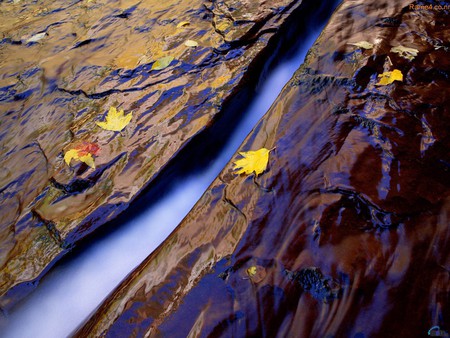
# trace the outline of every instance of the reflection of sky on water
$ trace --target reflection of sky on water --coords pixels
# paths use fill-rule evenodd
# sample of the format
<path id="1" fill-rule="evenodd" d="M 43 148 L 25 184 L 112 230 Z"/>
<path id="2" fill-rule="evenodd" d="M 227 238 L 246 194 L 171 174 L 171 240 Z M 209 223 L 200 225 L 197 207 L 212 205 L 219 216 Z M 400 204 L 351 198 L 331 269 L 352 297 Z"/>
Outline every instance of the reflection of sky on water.
<path id="1" fill-rule="evenodd" d="M 2 337 L 17 338 L 28 337 L 41 338 L 63 337 L 69 335 L 102 301 L 120 282 L 129 273 L 151 253 L 173 230 L 189 211 L 232 156 L 253 127 L 269 108 L 284 85 L 303 61 L 307 51 L 318 36 L 321 28 L 311 32 L 293 58 L 270 71 L 253 103 L 229 140 L 223 151 L 211 166 L 181 183 L 161 200 L 146 211 L 118 230 L 92 245 L 75 259 L 59 265 L 41 281 L 40 285 L 24 303 L 9 316 L 5 327 L 1 327 Z"/>

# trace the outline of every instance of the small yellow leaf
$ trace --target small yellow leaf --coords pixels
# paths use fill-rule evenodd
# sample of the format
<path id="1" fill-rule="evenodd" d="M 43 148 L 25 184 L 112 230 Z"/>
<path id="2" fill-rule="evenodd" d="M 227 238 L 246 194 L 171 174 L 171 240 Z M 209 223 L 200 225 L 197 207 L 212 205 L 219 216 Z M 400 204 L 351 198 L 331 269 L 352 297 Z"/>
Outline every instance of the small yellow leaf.
<path id="1" fill-rule="evenodd" d="M 181 22 L 175 27 L 179 28 L 184 27 L 190 25 L 190 22 L 186 21 L 183 21 Z"/>
<path id="2" fill-rule="evenodd" d="M 403 75 L 400 70 L 396 69 L 395 69 L 391 72 L 385 72 L 377 76 L 380 78 L 378 83 L 376 84 L 379 85 L 386 85 L 390 84 L 395 81 L 403 81 Z"/>
<path id="3" fill-rule="evenodd" d="M 400 46 L 395 47 L 391 48 L 390 52 L 397 53 L 402 57 L 411 61 L 417 56 L 419 51 L 417 49 L 405 47 L 400 45 Z"/>
<path id="4" fill-rule="evenodd" d="M 88 155 L 81 156 L 80 155 L 79 160 L 83 162 L 89 166 L 90 167 L 94 169 L 95 169 L 95 165 L 94 160 L 91 154 L 86 154 Z"/>
<path id="5" fill-rule="evenodd" d="M 119 111 L 114 107 L 110 107 L 108 114 L 107 114 L 105 122 L 96 122 L 97 125 L 106 130 L 115 131 L 120 131 L 124 129 L 129 123 L 131 120 L 132 116 L 132 112 L 126 115 L 124 114 L 124 110 L 119 110 Z"/>
<path id="6" fill-rule="evenodd" d="M 161 70 L 169 66 L 170 64 L 174 59 L 174 57 L 170 56 L 165 56 L 167 57 L 163 57 L 155 61 L 152 66 L 151 70 Z"/>
<path id="7" fill-rule="evenodd" d="M 256 266 L 252 266 L 248 268 L 246 272 L 247 272 L 247 274 L 251 277 L 255 275 L 257 271 L 257 267 Z"/>
<path id="8" fill-rule="evenodd" d="M 217 30 L 222 32 L 228 29 L 231 25 L 229 21 L 225 20 L 226 21 L 217 22 L 215 27 L 216 27 Z"/>
<path id="9" fill-rule="evenodd" d="M 263 266 L 257 265 L 255 266 L 250 266 L 246 271 L 247 274 L 253 283 L 259 283 L 265 278 L 267 274 L 266 270 Z"/>
<path id="10" fill-rule="evenodd" d="M 353 43 L 349 43 L 347 44 L 351 45 L 364 49 L 371 49 L 373 48 L 373 44 L 366 41 L 361 41 Z"/>
<path id="11" fill-rule="evenodd" d="M 270 149 L 262 148 L 255 151 L 242 152 L 238 153 L 244 158 L 239 159 L 234 162 L 234 168 L 237 174 L 241 174 L 244 173 L 248 175 L 252 174 L 254 171 L 257 176 L 266 170 L 268 162 Z"/>
<path id="12" fill-rule="evenodd" d="M 197 42 L 193 40 L 186 40 L 184 44 L 189 47 L 196 47 L 198 46 L 198 42 Z"/>
<path id="13" fill-rule="evenodd" d="M 83 143 L 74 148 L 67 151 L 64 156 L 64 160 L 66 164 L 70 166 L 71 160 L 73 159 L 78 160 L 83 162 L 89 166 L 95 169 L 95 165 L 93 155 L 97 155 L 99 148 L 97 144 L 88 142 L 83 142 Z"/>
<path id="14" fill-rule="evenodd" d="M 70 163 L 72 159 L 79 159 L 78 150 L 74 149 L 71 149 L 67 151 L 64 156 L 64 161 L 65 159 L 66 164 L 70 166 Z"/>

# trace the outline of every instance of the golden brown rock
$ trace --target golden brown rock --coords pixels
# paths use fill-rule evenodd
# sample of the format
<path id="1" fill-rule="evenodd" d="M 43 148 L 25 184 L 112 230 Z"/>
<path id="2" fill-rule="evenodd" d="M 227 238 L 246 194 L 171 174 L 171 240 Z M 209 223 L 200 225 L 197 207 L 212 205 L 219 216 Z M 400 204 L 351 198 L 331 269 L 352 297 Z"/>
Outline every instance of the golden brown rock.
<path id="1" fill-rule="evenodd" d="M 135 1 L 87 0 L 83 1 L 2 2 L 0 10 L 1 41 L 0 46 L 0 99 L 2 103 L 0 133 L 0 198 L 2 218 L 0 222 L 0 307 L 7 307 L 21 297 L 26 289 L 77 241 L 120 213 L 193 138 L 215 122 L 217 115 L 252 75 L 250 71 L 258 58 L 268 54 L 268 44 L 285 20 L 301 3 L 295 0 L 254 1 L 246 0 L 228 2 L 199 0 Z M 96 144 L 100 149 L 95 159 L 95 170 L 76 160 L 69 166 L 62 160 L 66 151 L 80 146 L 85 142 Z M 120 132 L 103 130 L 96 123 L 104 120 L 110 106 L 134 113 L 131 122 Z M 196 48 L 186 47 L 184 42 L 189 39 L 199 42 Z M 20 285 L 17 293 L 8 290 Z"/>

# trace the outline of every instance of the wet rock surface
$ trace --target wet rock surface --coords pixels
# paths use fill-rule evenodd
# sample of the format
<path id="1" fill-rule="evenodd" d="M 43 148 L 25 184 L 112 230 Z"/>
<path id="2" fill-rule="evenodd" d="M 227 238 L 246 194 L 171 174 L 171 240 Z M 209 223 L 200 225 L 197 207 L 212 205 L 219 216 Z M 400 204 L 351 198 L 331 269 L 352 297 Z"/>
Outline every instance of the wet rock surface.
<path id="1" fill-rule="evenodd" d="M 0 238 L 0 307 L 7 308 L 17 301 L 72 245 L 121 212 L 193 138 L 212 125 L 223 108 L 248 82 L 256 61 L 263 64 L 276 45 L 273 40 L 281 25 L 300 5 L 300 1 L 291 0 L 263 1 L 115 1 L 88 0 L 41 2 L 7 1 L 1 4 L 0 66 L 2 74 L 0 81 L 1 120 L 0 129 L 0 201 L 1 205 Z M 110 106 L 134 113 L 131 123 L 121 132 L 103 130 L 95 123 L 104 120 Z M 69 167 L 62 158 L 66 152 L 88 142 L 99 147 L 94 169 L 74 160 Z M 174 58 L 166 68 L 154 67 L 156 61 L 165 57 Z M 185 44 L 187 40 L 194 40 L 199 46 L 192 47 Z"/>
<path id="2" fill-rule="evenodd" d="M 171 337 L 201 336 L 302 337 L 423 337 L 433 325 L 450 331 L 449 295 L 450 143 L 449 73 L 449 10 L 411 9 L 411 4 L 429 4 L 425 2 L 348 0 L 343 2 L 310 52 L 305 62 L 271 108 L 242 145 L 241 151 L 276 148 L 270 153 L 268 170 L 257 178 L 235 174 L 230 163 L 171 236 L 116 289 L 76 335 Z M 377 86 L 381 74 L 395 69 L 401 70 L 404 80 Z M 419 53 L 412 60 L 392 52 L 391 48 L 400 45 L 416 49 Z M 365 40 L 375 45 L 370 49 L 359 48 L 350 44 Z"/>

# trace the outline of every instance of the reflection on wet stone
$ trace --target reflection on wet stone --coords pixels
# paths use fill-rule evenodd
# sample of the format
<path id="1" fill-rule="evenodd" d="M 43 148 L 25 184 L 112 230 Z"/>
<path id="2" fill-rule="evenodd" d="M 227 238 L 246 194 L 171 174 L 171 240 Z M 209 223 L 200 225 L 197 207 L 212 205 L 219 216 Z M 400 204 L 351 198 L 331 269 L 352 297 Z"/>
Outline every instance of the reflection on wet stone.
<path id="1" fill-rule="evenodd" d="M 287 278 L 293 281 L 298 283 L 304 290 L 310 292 L 313 297 L 317 299 L 322 301 L 327 302 L 339 297 L 341 290 L 340 286 L 337 282 L 330 278 L 325 278 L 321 272 L 318 268 L 311 267 L 309 268 L 305 268 L 295 272 L 287 270 L 285 271 Z"/>
<path id="2" fill-rule="evenodd" d="M 0 153 L 1 159 L 0 186 L 2 218 L 0 222 L 0 308 L 8 309 L 27 293 L 57 259 L 67 253 L 67 249 L 106 222 L 116 217 L 169 164 L 176 160 L 179 151 L 216 122 L 225 107 L 243 89 L 258 81 L 258 73 L 278 42 L 274 37 L 287 18 L 301 5 L 296 0 L 258 1 L 151 1 L 137 2 L 105 1 L 2 2 L 0 11 L 2 38 L 0 42 L 0 64 L 2 71 L 0 82 L 1 119 L 0 132 Z M 111 106 L 134 115 L 124 130 L 114 131 L 99 128 Z M 78 155 L 66 166 L 64 154 L 88 142 L 99 148 L 94 157 L 95 170 L 91 161 L 81 162 Z M 194 48 L 185 45 L 188 39 L 199 44 Z"/>
<path id="3" fill-rule="evenodd" d="M 141 264 L 105 301 L 75 335 L 81 337 L 91 334 L 118 336 L 129 333 L 149 337 L 223 336 L 288 337 L 424 337 L 431 327 L 449 328 L 449 274 L 450 166 L 450 109 L 448 105 L 450 64 L 447 50 L 441 48 L 449 38 L 449 11 L 417 11 L 409 9 L 410 1 L 344 0 L 309 53 L 304 64 L 242 145 L 240 151 L 275 148 L 269 159 L 268 169 L 255 180 L 251 177 L 234 174 L 233 162 L 240 157 L 237 153 L 189 214 L 166 241 Z M 401 45 L 419 50 L 415 58 L 405 58 L 390 50 Z M 381 82 L 379 75 L 396 70 L 403 76 Z M 355 43 L 368 41 L 374 47 L 361 50 Z M 227 32 L 225 25 L 217 21 L 221 32 Z"/>

